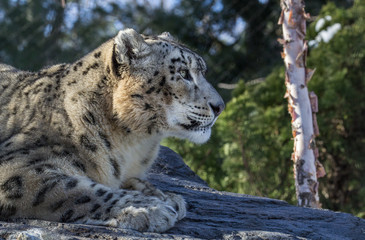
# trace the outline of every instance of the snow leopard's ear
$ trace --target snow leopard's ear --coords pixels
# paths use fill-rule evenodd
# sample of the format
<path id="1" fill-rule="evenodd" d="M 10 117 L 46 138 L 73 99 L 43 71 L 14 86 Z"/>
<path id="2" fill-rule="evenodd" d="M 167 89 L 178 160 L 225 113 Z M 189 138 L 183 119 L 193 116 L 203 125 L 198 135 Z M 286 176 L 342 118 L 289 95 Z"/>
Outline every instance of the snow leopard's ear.
<path id="1" fill-rule="evenodd" d="M 157 37 L 159 37 L 167 40 L 174 41 L 175 41 L 175 38 L 168 32 L 164 32 Z"/>
<path id="2" fill-rule="evenodd" d="M 132 29 L 124 29 L 126 30 L 119 31 L 118 35 L 114 38 L 116 61 L 120 64 L 126 64 L 130 65 L 133 64 L 133 60 L 141 58 L 150 54 L 151 50 L 148 44 L 144 40 L 141 35 Z"/>

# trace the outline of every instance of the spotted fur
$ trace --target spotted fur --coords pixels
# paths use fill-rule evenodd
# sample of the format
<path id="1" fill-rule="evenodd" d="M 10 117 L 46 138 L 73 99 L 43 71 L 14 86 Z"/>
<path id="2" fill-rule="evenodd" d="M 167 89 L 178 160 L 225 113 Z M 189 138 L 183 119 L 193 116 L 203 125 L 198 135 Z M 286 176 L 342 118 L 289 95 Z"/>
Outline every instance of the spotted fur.
<path id="1" fill-rule="evenodd" d="M 130 228 L 142 231 L 165 231 L 186 215 L 185 201 L 178 195 L 162 192 L 144 180 L 146 172 L 157 157 L 160 142 L 163 138 L 171 136 L 189 139 L 194 142 L 203 143 L 209 138 L 212 125 L 224 107 L 222 99 L 204 77 L 206 66 L 201 57 L 176 41 L 167 33 L 155 37 L 143 36 L 130 29 L 119 32 L 117 36 L 73 64 L 59 64 L 34 72 L 21 71 L 4 64 L 0 65 L 0 219 L 33 218 L 64 222 L 71 222 Z"/>

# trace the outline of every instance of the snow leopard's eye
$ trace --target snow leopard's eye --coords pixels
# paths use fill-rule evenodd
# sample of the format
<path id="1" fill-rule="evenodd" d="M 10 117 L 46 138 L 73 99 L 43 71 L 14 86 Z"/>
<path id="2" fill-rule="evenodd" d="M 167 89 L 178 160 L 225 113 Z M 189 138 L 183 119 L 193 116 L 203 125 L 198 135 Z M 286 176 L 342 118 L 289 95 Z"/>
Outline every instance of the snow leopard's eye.
<path id="1" fill-rule="evenodd" d="M 179 71 L 179 73 L 181 76 L 183 78 L 188 81 L 192 81 L 192 77 L 189 72 L 189 70 L 185 69 L 183 69 Z"/>

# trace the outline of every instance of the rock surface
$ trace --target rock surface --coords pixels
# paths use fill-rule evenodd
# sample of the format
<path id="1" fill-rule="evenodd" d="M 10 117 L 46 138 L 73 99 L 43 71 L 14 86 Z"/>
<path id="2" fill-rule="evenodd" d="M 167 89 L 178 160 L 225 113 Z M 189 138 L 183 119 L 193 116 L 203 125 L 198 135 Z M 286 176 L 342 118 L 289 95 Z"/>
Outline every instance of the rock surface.
<path id="1" fill-rule="evenodd" d="M 68 224 L 36 220 L 21 220 L 14 222 L 0 222 L 0 239 L 28 240 L 51 239 L 57 240 L 62 239 L 182 239 L 310 239 L 339 239 L 343 240 L 350 239 L 365 239 L 365 220 L 353 216 L 349 214 L 335 212 L 327 210 L 318 210 L 293 206 L 283 201 L 246 195 L 217 191 L 208 187 L 205 182 L 186 166 L 180 157 L 170 149 L 162 146 L 159 158 L 150 173 L 149 180 L 162 190 L 181 194 L 188 203 L 188 216 L 167 232 L 162 234 L 152 233 L 142 233 L 131 230 L 76 224 Z"/>

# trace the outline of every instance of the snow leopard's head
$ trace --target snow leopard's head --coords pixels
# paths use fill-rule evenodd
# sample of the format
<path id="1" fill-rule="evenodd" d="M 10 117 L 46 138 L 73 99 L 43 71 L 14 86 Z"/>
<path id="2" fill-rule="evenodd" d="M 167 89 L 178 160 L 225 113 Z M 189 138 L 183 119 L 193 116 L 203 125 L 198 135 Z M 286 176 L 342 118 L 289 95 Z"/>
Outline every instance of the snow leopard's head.
<path id="1" fill-rule="evenodd" d="M 205 78 L 206 65 L 203 59 L 197 54 L 171 37 L 167 32 L 157 36 L 143 36 L 131 29 L 126 29 L 118 33 L 114 40 L 115 44 L 115 62 L 114 70 L 120 79 L 114 98 L 115 112 L 121 117 L 121 122 L 125 122 L 124 118 L 129 116 L 134 118 L 128 123 L 135 128 L 139 128 L 149 134 L 157 133 L 166 136 L 173 136 L 190 140 L 197 143 L 203 143 L 209 139 L 211 132 L 211 128 L 224 108 L 224 103 L 221 97 Z"/>

